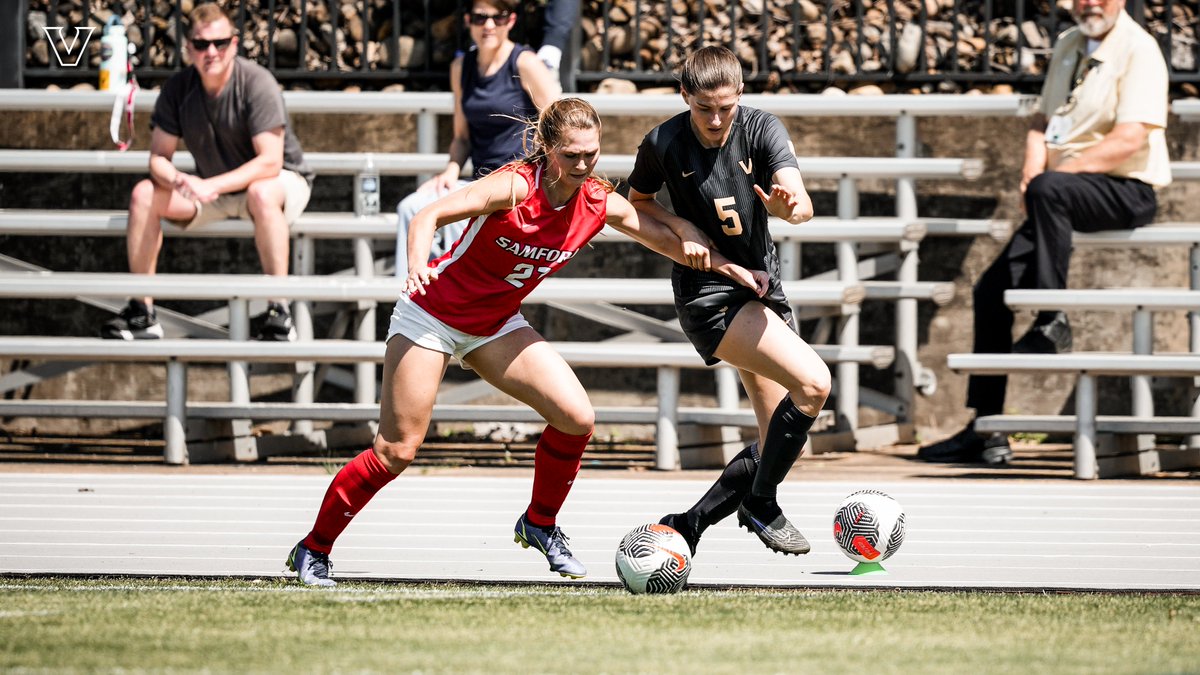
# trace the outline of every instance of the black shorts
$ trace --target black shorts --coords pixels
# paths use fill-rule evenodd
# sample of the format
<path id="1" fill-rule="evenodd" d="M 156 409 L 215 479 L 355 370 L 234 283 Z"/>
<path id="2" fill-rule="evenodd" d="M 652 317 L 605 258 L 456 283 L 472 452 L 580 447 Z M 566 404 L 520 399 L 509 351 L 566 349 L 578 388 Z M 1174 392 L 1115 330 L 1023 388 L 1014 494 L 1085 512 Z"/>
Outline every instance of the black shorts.
<path id="1" fill-rule="evenodd" d="M 721 361 L 714 355 L 735 315 L 747 302 L 756 301 L 762 303 L 779 315 L 793 330 L 797 331 L 791 310 L 777 276 L 772 275 L 768 293 L 760 299 L 753 291 L 720 274 L 699 271 L 676 264 L 672 272 L 672 282 L 675 299 L 675 308 L 683 331 L 707 365 L 715 365 Z"/>

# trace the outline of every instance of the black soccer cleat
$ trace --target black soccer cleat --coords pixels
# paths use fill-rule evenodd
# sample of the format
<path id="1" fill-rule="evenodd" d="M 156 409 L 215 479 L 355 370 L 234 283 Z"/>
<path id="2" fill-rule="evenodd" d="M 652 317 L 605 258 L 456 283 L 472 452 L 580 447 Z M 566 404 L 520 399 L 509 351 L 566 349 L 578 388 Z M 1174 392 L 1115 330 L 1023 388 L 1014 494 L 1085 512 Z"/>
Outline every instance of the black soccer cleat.
<path id="1" fill-rule="evenodd" d="M 744 503 L 738 506 L 738 520 L 740 525 L 756 535 L 769 549 L 785 554 L 797 555 L 808 554 L 811 550 L 811 546 L 799 530 L 793 526 L 787 518 L 780 512 L 766 523 L 766 518 L 760 518 L 751 513 Z"/>
<path id="2" fill-rule="evenodd" d="M 685 513 L 676 513 L 674 514 L 669 514 L 660 519 L 659 524 L 668 526 L 677 531 L 685 540 L 689 547 L 690 554 L 694 557 L 698 546 L 699 536 L 695 534 L 693 529 L 689 524 Z"/>

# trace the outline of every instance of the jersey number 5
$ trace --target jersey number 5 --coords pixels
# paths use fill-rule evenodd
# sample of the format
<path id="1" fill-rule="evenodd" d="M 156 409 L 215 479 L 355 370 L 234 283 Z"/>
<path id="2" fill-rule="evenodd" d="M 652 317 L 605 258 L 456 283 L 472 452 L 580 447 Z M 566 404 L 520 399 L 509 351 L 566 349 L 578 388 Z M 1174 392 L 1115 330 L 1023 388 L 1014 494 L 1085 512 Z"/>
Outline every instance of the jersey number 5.
<path id="1" fill-rule="evenodd" d="M 544 277 L 553 270 L 549 267 L 534 267 L 532 264 L 522 263 L 515 266 L 512 273 L 505 278 L 507 282 L 518 288 L 524 287 L 525 281 L 531 278 L 535 272 L 538 274 L 539 278 Z"/>
<path id="2" fill-rule="evenodd" d="M 739 215 L 734 209 L 736 202 L 735 197 L 725 197 L 727 198 L 714 199 L 714 205 L 716 209 L 718 217 L 722 222 L 722 231 L 729 236 L 736 236 L 741 234 L 743 230 Z M 732 220 L 730 224 L 724 222 L 728 220 Z"/>

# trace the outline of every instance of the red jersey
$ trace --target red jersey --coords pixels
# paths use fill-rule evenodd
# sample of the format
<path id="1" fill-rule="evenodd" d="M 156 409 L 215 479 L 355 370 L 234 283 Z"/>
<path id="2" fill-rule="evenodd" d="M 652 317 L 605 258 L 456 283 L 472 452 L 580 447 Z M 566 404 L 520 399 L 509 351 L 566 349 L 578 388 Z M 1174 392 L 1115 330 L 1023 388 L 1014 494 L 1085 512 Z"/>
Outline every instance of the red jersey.
<path id="1" fill-rule="evenodd" d="M 542 280 L 562 267 L 604 227 L 606 216 L 607 192 L 597 180 L 589 179 L 562 208 L 555 210 L 540 187 L 542 168 L 536 165 L 518 164 L 497 171 L 514 172 L 529 182 L 528 196 L 517 207 L 474 218 L 454 246 L 431 264 L 439 277 L 425 288 L 426 294 L 411 293 L 412 301 L 445 324 L 470 335 L 485 336 L 494 334 L 519 310 L 521 302 Z"/>

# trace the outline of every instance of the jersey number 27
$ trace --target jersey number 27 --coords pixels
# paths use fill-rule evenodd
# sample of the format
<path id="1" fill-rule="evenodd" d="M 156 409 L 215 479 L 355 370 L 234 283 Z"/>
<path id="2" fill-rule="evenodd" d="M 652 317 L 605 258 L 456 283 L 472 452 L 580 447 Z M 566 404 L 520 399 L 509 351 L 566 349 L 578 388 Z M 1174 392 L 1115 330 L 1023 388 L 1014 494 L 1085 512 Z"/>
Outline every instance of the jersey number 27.
<path id="1" fill-rule="evenodd" d="M 552 271 L 552 267 L 544 266 L 535 268 L 532 264 L 522 263 L 515 266 L 512 273 L 505 277 L 505 281 L 518 288 L 524 287 L 525 281 L 533 277 L 535 270 L 539 277 L 544 277 Z"/>

